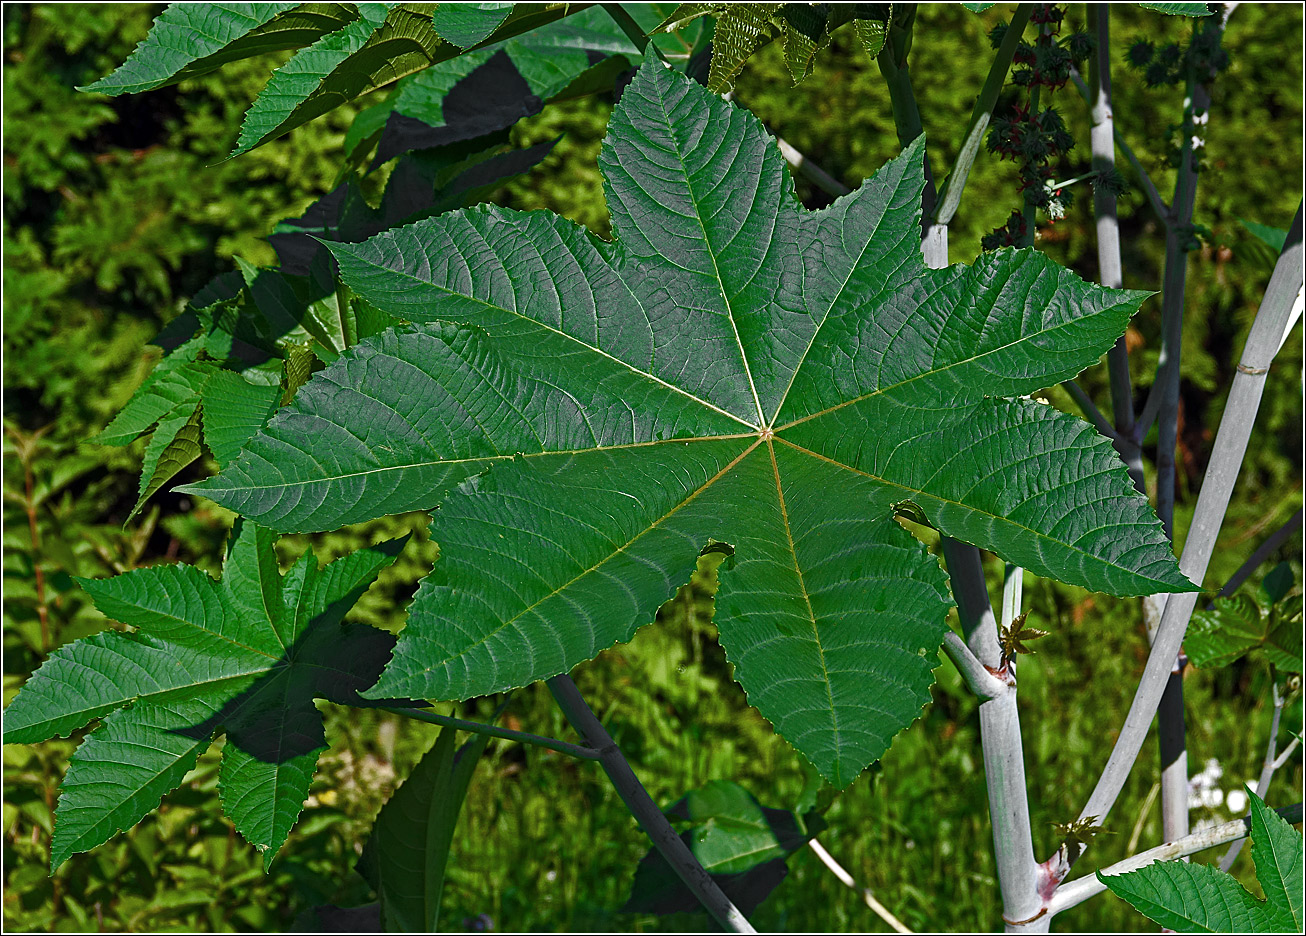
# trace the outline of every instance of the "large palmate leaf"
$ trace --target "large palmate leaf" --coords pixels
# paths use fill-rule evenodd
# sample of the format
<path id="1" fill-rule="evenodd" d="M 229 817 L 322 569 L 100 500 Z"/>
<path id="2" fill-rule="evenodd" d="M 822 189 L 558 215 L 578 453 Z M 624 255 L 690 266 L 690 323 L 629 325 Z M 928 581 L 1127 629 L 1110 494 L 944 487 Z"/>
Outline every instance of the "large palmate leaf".
<path id="1" fill-rule="evenodd" d="M 342 625 L 342 616 L 401 551 L 403 539 L 363 549 L 320 569 L 310 550 L 284 577 L 279 575 L 272 531 L 244 522 L 229 551 L 220 583 L 190 565 L 159 566 L 130 572 L 107 580 L 78 580 L 104 614 L 137 629 L 132 633 L 108 631 L 59 648 L 29 679 L 3 714 L 5 743 L 33 743 L 68 734 L 93 719 L 103 720 L 74 753 L 59 799 L 51 857 L 53 867 L 136 823 L 179 783 L 219 730 L 226 733 L 220 777 L 223 807 L 239 831 L 271 861 L 301 811 L 325 736 L 314 698 L 365 706 L 357 692 L 372 685 L 391 653 L 394 637 L 364 625 Z"/>
<path id="2" fill-rule="evenodd" d="M 1124 874 L 1105 876 L 1099 871 L 1096 877 L 1110 890 L 1158 924 L 1177 933 L 1301 933 L 1304 925 L 1303 839 L 1286 821 L 1272 810 L 1250 788 L 1252 855 L 1265 900 L 1258 900 L 1233 877 L 1209 866 L 1179 862 L 1160 862 Z"/>
<path id="3" fill-rule="evenodd" d="M 660 31 L 678 30 L 704 16 L 713 16 L 716 21 L 707 86 L 714 91 L 728 91 L 750 57 L 763 45 L 777 38 L 783 43 L 785 61 L 795 85 L 811 75 L 817 54 L 829 47 L 834 30 L 853 21 L 863 46 L 870 56 L 877 56 L 886 41 L 893 4 L 861 3 L 819 4 L 801 3 L 709 3 L 682 3 L 656 28 Z"/>
<path id="4" fill-rule="evenodd" d="M 439 4 L 430 12 L 426 4 L 358 4 L 359 18 L 302 50 L 276 72 L 246 115 L 232 156 L 239 155 L 282 135 L 340 105 L 401 78 L 461 55 L 465 50 L 500 42 L 567 16 L 581 7 L 570 4 L 525 3 L 521 4 Z"/>
<path id="5" fill-rule="evenodd" d="M 855 192 L 818 213 L 799 206 L 781 154 L 754 118 L 648 57 L 614 113 L 600 158 L 616 241 L 608 245 L 560 217 L 485 207 L 439 216 L 353 244 L 329 244 L 346 282 L 369 303 L 414 324 L 367 340 L 316 375 L 219 476 L 187 488 L 280 530 L 328 529 L 369 517 L 439 505 L 432 528 L 443 557 L 419 589 L 394 659 L 373 692 L 446 700 L 485 694 L 566 671 L 647 624 L 708 550 L 734 553 L 721 570 L 715 611 L 721 639 L 752 702 L 832 783 L 848 785 L 925 704 L 950 598 L 938 563 L 894 519 L 901 511 L 1043 575 L 1118 595 L 1189 589 L 1147 502 L 1135 493 L 1109 442 L 1081 420 L 1019 397 L 1079 373 L 1114 343 L 1144 294 L 1092 287 L 1033 251 L 997 251 L 969 267 L 926 270 L 918 246 L 924 146 L 920 139 Z"/>

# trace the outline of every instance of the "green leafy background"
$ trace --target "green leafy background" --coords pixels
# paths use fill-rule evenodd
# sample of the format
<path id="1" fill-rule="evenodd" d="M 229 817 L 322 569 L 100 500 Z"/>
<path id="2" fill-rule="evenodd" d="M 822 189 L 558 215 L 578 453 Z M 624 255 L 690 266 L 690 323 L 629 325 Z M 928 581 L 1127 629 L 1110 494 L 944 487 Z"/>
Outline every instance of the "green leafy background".
<path id="1" fill-rule="evenodd" d="M 110 72 L 143 37 L 158 6 L 5 6 L 5 127 L 4 179 L 5 245 L 5 702 L 49 650 L 106 626 L 71 576 L 99 577 L 162 561 L 188 561 L 216 573 L 231 515 L 166 492 L 123 529 L 136 498 L 142 442 L 121 450 L 78 444 L 103 429 L 151 368 L 158 353 L 141 348 L 199 287 L 241 257 L 259 266 L 276 262 L 263 236 L 332 187 L 353 105 L 226 164 L 242 115 L 285 53 L 249 60 L 172 88 L 109 100 L 71 90 Z M 48 874 L 52 806 L 76 740 L 5 748 L 4 925 L 19 930 L 286 929 L 307 906 L 371 899 L 352 867 L 376 810 L 432 742 L 436 729 L 323 704 L 330 744 L 302 819 L 266 877 L 259 857 L 220 816 L 215 747 L 175 794 L 138 828 Z M 1178 529 L 1183 536 L 1235 360 L 1269 271 L 1239 218 L 1285 228 L 1296 206 L 1301 149 L 1301 50 L 1266 37 L 1300 36 L 1301 11 L 1293 6 L 1240 6 L 1226 40 L 1233 66 L 1217 82 L 1196 219 L 1213 233 L 1189 264 L 1190 307 L 1211 310 L 1186 324 Z M 698 928 L 697 917 L 617 916 L 646 843 L 595 766 L 495 741 L 486 750 L 455 838 L 442 923 L 454 929 L 483 912 L 501 929 Z M 906 923 L 916 929 L 987 928 L 999 913 L 979 752 L 976 707 L 945 663 L 924 718 L 826 813 L 828 849 Z M 800 760 L 747 705 L 729 673 L 707 613 L 713 578 L 702 574 L 662 613 L 662 623 L 578 670 L 577 679 L 660 803 L 717 779 L 735 779 L 766 805 L 794 809 L 807 778 Z M 1033 624 L 1054 631 L 1020 669 L 1037 851 L 1056 845 L 1051 823 L 1074 815 L 1088 790 L 1063 778 L 1094 776 L 1103 761 L 1102 739 L 1120 720 L 1146 652 L 1135 601 L 1118 602 L 1032 578 L 1026 590 Z M 835 176 L 854 184 L 898 151 L 883 81 L 849 29 L 838 32 L 808 81 L 794 90 L 779 46 L 763 48 L 736 80 L 736 98 Z M 1259 541 L 1301 505 L 1300 340 L 1293 339 L 1275 363 L 1239 490 L 1207 581 L 1217 588 Z M 565 136 L 538 170 L 513 182 L 497 200 L 514 208 L 548 208 L 608 234 L 595 162 L 612 98 L 590 97 L 551 106 L 511 131 L 520 147 Z M 989 55 L 984 33 L 1004 12 L 929 6 L 919 12 L 911 66 L 936 163 L 947 167 Z M 1191 671 L 1186 684 L 1192 759 L 1219 758 L 1230 790 L 1257 772 L 1268 725 L 1268 666 L 1254 654 L 1223 670 Z M 436 557 L 421 516 L 409 515 L 324 535 L 283 540 L 283 566 L 312 546 L 322 560 L 414 530 L 414 543 L 359 604 L 355 619 L 397 631 L 414 584 Z M 759 929 L 878 929 L 882 923 L 806 851 L 797 853 L 789 878 L 754 914 Z M 1173 182 L 1161 129 L 1176 119 L 1180 90 L 1145 90 L 1135 75 L 1116 69 L 1117 120 L 1164 192 Z M 952 229 L 953 261 L 974 258 L 980 237 L 1016 207 L 1015 167 L 981 158 Z M 1131 190 L 1122 203 L 1127 287 L 1156 288 L 1162 241 L 1140 193 Z M 1089 279 L 1096 273 L 1087 191 L 1066 218 L 1044 232 L 1040 248 Z M 1151 746 L 1116 809 L 1117 835 L 1099 840 L 1089 861 L 1103 865 L 1123 855 L 1154 776 Z M 504 717 L 511 726 L 564 737 L 566 729 L 542 686 L 518 692 Z M 1064 916 L 1063 929 L 1146 929 L 1151 925 L 1120 902 L 1096 899 Z M 1127 7 L 1112 16 L 1120 49 L 1135 35 L 1182 38 L 1185 22 Z M 1149 300 L 1129 333 L 1138 376 L 1156 359 L 1159 300 Z M 1087 122 L 1072 89 L 1053 97 L 1080 139 L 1059 178 L 1087 169 Z M 1276 778 L 1275 790 L 1301 788 L 1300 759 Z M 1159 840 L 1155 806 L 1140 826 L 1141 844 Z M 1254 890 L 1248 848 L 1233 871 Z M 1093 369 L 1083 383 L 1102 400 L 1105 374 Z M 214 468 L 197 462 L 177 478 L 196 481 Z M 827 199 L 799 180 L 799 194 L 813 207 Z M 1288 709 L 1284 729 L 1301 732 L 1300 708 Z M 1230 818 L 1222 808 L 1194 813 L 1194 821 Z M 1300 567 L 1301 553 L 1285 547 L 1278 558 Z M 458 714 L 489 718 L 491 701 Z"/>

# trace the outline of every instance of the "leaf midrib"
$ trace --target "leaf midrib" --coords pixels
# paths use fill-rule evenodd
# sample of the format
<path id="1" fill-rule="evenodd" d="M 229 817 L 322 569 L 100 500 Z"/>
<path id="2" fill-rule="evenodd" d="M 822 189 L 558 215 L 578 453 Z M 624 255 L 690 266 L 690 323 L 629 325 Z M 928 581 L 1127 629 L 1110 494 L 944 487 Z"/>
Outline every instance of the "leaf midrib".
<path id="1" fill-rule="evenodd" d="M 779 432 L 877 396 L 888 394 L 919 380 L 940 375 L 954 368 L 979 362 L 988 357 L 1018 346 L 1030 341 L 1082 323 L 1083 319 L 1070 319 L 1052 327 L 1020 335 L 1017 339 L 991 349 L 937 368 L 933 368 L 885 387 L 881 387 L 811 414 L 793 420 L 774 429 Z M 1120 307 L 1118 305 L 1100 311 L 1104 314 Z M 1059 378 L 1049 374 L 1049 383 L 1055 383 Z"/>
<path id="2" fill-rule="evenodd" d="M 556 596 L 584 577 L 593 573 L 617 556 L 622 554 L 636 542 L 686 506 L 732 470 L 762 443 L 760 437 L 710 478 L 660 517 L 650 523 L 624 544 L 612 550 L 598 562 L 578 573 L 566 582 L 558 586 L 516 614 L 489 630 L 476 641 L 467 645 L 455 653 L 424 668 L 421 672 L 428 673 L 457 659 L 462 658 L 484 644 L 499 632 L 512 625 L 540 605 Z"/>
<path id="3" fill-rule="evenodd" d="M 760 428 L 745 419 L 639 368 L 611 354 L 600 347 L 588 343 L 577 337 L 514 309 L 506 308 L 475 296 L 465 294 L 446 286 L 419 277 L 407 271 L 381 265 L 362 257 L 356 251 L 349 251 L 354 260 L 387 274 L 409 279 L 416 283 L 515 317 L 567 339 L 618 364 L 632 373 L 656 383 L 684 396 L 688 399 L 754 430 Z M 332 243 L 337 250 L 355 245 Z M 598 262 L 611 269 L 603 258 L 599 255 Z M 452 325 L 466 327 L 463 323 L 448 321 Z M 625 281 L 618 276 L 618 280 L 625 286 Z M 634 298 L 627 285 L 626 292 Z"/>
<path id="4" fill-rule="evenodd" d="M 666 101 L 664 97 L 659 100 L 669 136 L 676 148 L 677 165 L 685 181 L 685 186 L 695 210 L 694 217 L 702 233 L 708 256 L 713 266 L 713 272 L 717 287 L 722 298 L 749 385 L 757 412 L 757 428 L 765 423 L 764 413 L 752 374 L 747 354 L 738 330 L 731 301 L 727 294 L 717 257 L 717 253 L 703 221 L 701 204 L 690 177 L 685 159 L 682 154 L 679 140 L 675 134 L 675 124 L 666 108 Z M 777 205 L 777 217 L 781 207 Z M 744 137 L 738 138 L 741 145 Z M 775 225 L 772 220 L 772 233 Z M 734 166 L 734 157 L 730 163 Z"/>
<path id="5" fill-rule="evenodd" d="M 830 711 L 835 763 L 833 769 L 835 777 L 841 777 L 840 764 L 841 756 L 840 733 L 837 707 L 833 699 L 832 687 L 820 630 L 797 554 L 790 523 L 773 441 L 768 440 L 767 447 L 773 469 L 779 506 L 790 553 L 815 640 L 822 674 L 822 684 L 826 688 Z"/>
<path id="6" fill-rule="evenodd" d="M 195 492 L 240 490 L 247 491 L 284 490 L 310 485 L 327 483 L 389 472 L 449 465 L 480 463 L 495 463 L 512 460 L 519 457 L 528 459 L 549 456 L 579 455 L 669 444 L 720 441 L 751 437 L 756 433 L 738 433 L 710 436 L 683 437 L 578 449 L 518 453 L 458 459 L 439 459 L 394 466 L 388 466 L 343 474 L 320 476 L 308 481 L 300 481 L 260 485 L 246 484 L 224 488 L 199 486 L 209 482 L 201 482 L 192 487 Z M 177 490 L 189 490 L 190 486 Z"/>
<path id="7" fill-rule="evenodd" d="M 1122 573 L 1147 582 L 1157 582 L 1161 580 L 1109 563 L 1078 547 L 1055 538 L 1004 516 L 997 515 L 934 493 L 882 477 L 851 466 L 832 458 L 807 449 L 777 435 L 776 440 L 782 442 L 800 453 L 869 479 L 883 485 L 935 500 L 1013 527 L 1037 541 L 1044 541 L 1058 546 L 1091 560 L 1093 564 L 1114 574 Z"/>

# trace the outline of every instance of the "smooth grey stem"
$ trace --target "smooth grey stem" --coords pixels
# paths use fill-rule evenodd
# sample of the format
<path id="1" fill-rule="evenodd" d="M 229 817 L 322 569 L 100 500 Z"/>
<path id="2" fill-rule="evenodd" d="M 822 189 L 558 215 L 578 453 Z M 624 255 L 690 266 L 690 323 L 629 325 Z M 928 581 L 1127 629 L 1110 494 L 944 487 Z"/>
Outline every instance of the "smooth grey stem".
<path id="1" fill-rule="evenodd" d="M 1274 762 L 1273 766 L 1276 771 L 1284 766 L 1289 758 L 1299 745 L 1301 740 L 1299 736 L 1294 736 L 1292 740 Z"/>
<path id="2" fill-rule="evenodd" d="M 1217 598 L 1226 597 L 1233 594 L 1267 558 L 1277 551 L 1280 547 L 1302 524 L 1303 511 L 1300 507 L 1296 513 L 1260 545 L 1252 555 L 1233 575 L 1216 596 Z"/>
<path id="3" fill-rule="evenodd" d="M 1117 128 L 1112 128 L 1112 138 L 1116 146 L 1125 157 L 1142 184 L 1152 210 L 1164 226 L 1171 223 L 1170 209 L 1161 198 L 1155 185 L 1137 157 L 1122 136 Z M 1077 89 L 1090 107 L 1094 106 L 1095 97 L 1083 80 L 1076 68 L 1072 66 L 1071 79 Z M 1090 16 L 1095 5 L 1089 4 Z"/>
<path id="4" fill-rule="evenodd" d="M 1244 817 L 1190 835 L 1176 841 L 1158 846 L 1130 857 L 1101 870 L 1103 876 L 1113 876 L 1135 870 L 1159 861 L 1173 860 L 1233 841 L 1245 838 L 1250 833 L 1250 817 Z M 1051 899 L 1049 910 L 1051 916 L 1075 906 L 1107 890 L 1093 874 L 1063 884 Z M 1299 803 L 1288 807 L 1279 808 L 1274 811 L 1290 823 L 1302 822 L 1303 806 Z"/>
<path id="5" fill-rule="evenodd" d="M 995 699 L 1008 688 L 1005 682 L 996 676 L 981 663 L 962 639 L 953 630 L 947 630 L 942 647 L 959 672 L 968 688 L 978 697 L 985 700 Z"/>
<path id="6" fill-rule="evenodd" d="M 1043 875 L 1033 852 L 1016 685 L 1003 683 L 1003 692 L 979 705 L 980 728 L 998 877 L 1003 903 L 1003 915 L 1009 931 L 1020 930 L 1011 923 L 1035 918 L 1044 907 L 1039 891 Z M 964 631 L 972 636 L 971 649 L 979 648 L 973 656 L 990 660 L 995 669 L 1001 662 L 1001 650 L 977 548 L 946 538 L 943 543 L 945 558 Z"/>
<path id="7" fill-rule="evenodd" d="M 1093 170 L 1102 173 L 1115 172 L 1114 122 L 1111 92 L 1110 61 L 1109 6 L 1089 3 L 1087 7 L 1089 29 L 1096 35 L 1096 48 L 1090 63 L 1088 92 L 1092 119 L 1091 144 Z M 1140 448 L 1132 439 L 1134 430 L 1133 387 L 1129 369 L 1128 352 L 1123 334 L 1108 352 L 1107 360 L 1114 429 L 1113 443 L 1125 464 L 1136 489 L 1145 495 L 1146 491 Z M 1107 185 L 1093 185 L 1094 210 L 1100 283 L 1107 288 L 1123 288 L 1123 268 L 1120 246 L 1117 197 Z"/>
<path id="8" fill-rule="evenodd" d="M 1241 466 L 1274 354 L 1297 292 L 1303 282 L 1302 209 L 1300 205 L 1245 344 L 1220 425 L 1179 566 L 1182 574 L 1199 583 L 1204 577 Z M 1134 699 L 1101 777 L 1080 816 L 1097 816 L 1099 824 L 1110 813 L 1142 746 L 1200 595 L 1193 592 L 1170 595 Z"/>
<path id="9" fill-rule="evenodd" d="M 1083 414 L 1101 434 L 1114 441 L 1119 438 L 1115 428 L 1100 411 L 1085 391 L 1073 380 L 1062 381 L 1061 386 L 1071 395 Z"/>
<path id="10" fill-rule="evenodd" d="M 782 154 L 794 171 L 823 191 L 835 197 L 849 194 L 851 190 L 837 179 L 830 175 L 818 165 L 806 158 L 803 154 L 784 139 L 777 137 L 777 143 Z"/>
<path id="11" fill-rule="evenodd" d="M 1279 691 L 1277 683 L 1272 683 L 1273 712 L 1266 752 L 1256 787 L 1256 795 L 1264 801 L 1276 769 L 1277 749 L 1277 738 L 1284 702 L 1283 698 Z M 1219 862 L 1220 870 L 1227 873 L 1235 862 L 1242 848 L 1243 840 L 1239 839 L 1233 843 Z"/>
<path id="12" fill-rule="evenodd" d="M 974 105 L 966 136 L 960 148 L 956 162 L 940 190 L 938 204 L 934 216 L 935 222 L 947 225 L 955 215 L 970 171 L 978 154 L 991 119 L 993 110 L 1006 79 L 1016 50 L 1035 5 L 1023 2 L 1017 6 Z"/>
<path id="13" fill-rule="evenodd" d="M 379 706 L 381 710 L 404 717 L 459 730 L 542 747 L 582 759 L 599 760 L 602 755 L 600 751 L 549 738 L 487 724 L 415 709 L 392 706 Z"/>
<path id="14" fill-rule="evenodd" d="M 1188 248 L 1199 173 L 1196 135 L 1209 118 L 1210 100 L 1205 82 L 1214 77 L 1214 68 L 1202 76 L 1190 65 L 1179 170 L 1172 202 L 1173 223 L 1167 228 L 1162 321 L 1162 354 L 1168 361 L 1158 414 L 1159 432 L 1157 455 L 1157 513 L 1169 540 L 1174 541 L 1174 512 L 1177 475 L 1176 454 L 1182 354 L 1182 327 L 1184 315 Z M 1161 761 L 1161 806 L 1163 839 L 1175 842 L 1189 833 L 1188 772 L 1182 673 L 1184 662 L 1180 656 L 1165 688 L 1157 711 L 1159 752 Z M 1215 36 L 1217 44 L 1224 24 L 1222 19 Z M 1205 23 L 1195 27 L 1195 32 L 1208 28 Z"/>
<path id="15" fill-rule="evenodd" d="M 590 708 L 569 676 L 565 674 L 548 679 L 548 686 L 567 720 L 590 746 L 601 753 L 599 761 L 620 797 L 672 869 L 713 918 L 728 932 L 755 933 L 754 929 L 743 914 L 722 891 L 676 832 L 662 811 L 650 797 L 619 748 Z"/>

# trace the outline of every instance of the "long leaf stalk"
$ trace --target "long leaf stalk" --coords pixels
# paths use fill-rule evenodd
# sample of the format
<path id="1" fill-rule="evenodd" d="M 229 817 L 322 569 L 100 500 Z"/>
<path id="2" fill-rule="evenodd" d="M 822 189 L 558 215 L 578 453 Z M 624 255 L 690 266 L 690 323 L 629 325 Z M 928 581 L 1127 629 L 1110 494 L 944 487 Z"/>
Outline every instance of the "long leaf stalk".
<path id="1" fill-rule="evenodd" d="M 1216 597 L 1226 597 L 1235 593 L 1257 568 L 1279 549 L 1302 525 L 1303 509 L 1299 508 L 1296 513 L 1260 545 L 1220 590 Z"/>
<path id="2" fill-rule="evenodd" d="M 728 932 L 751 933 L 755 931 L 744 915 L 723 892 L 676 832 L 662 811 L 652 800 L 619 748 L 590 708 L 569 676 L 561 675 L 548 680 L 549 687 L 565 717 L 591 748 L 601 753 L 599 761 L 620 797 L 671 868 L 714 919 Z"/>
<path id="3" fill-rule="evenodd" d="M 1272 686 L 1272 695 L 1273 711 L 1266 753 L 1256 787 L 1256 795 L 1264 801 L 1274 775 L 1279 765 L 1277 753 L 1277 740 L 1282 713 L 1285 702 L 1284 696 L 1280 692 L 1278 686 L 1276 682 Z M 1244 839 L 1234 841 L 1219 862 L 1220 871 L 1228 872 L 1240 853 Z"/>
<path id="4" fill-rule="evenodd" d="M 815 838 L 809 840 L 808 845 L 822 863 L 846 886 L 861 893 L 863 899 L 869 908 L 896 932 L 905 934 L 912 932 L 877 899 L 870 888 L 858 888 L 852 875 L 836 861 Z"/>
<path id="5" fill-rule="evenodd" d="M 1103 869 L 1101 873 L 1108 877 L 1136 870 L 1156 862 L 1174 860 L 1231 842 L 1244 840 L 1250 832 L 1251 822 L 1249 816 L 1238 819 L 1191 834 L 1181 839 L 1152 848 Z M 1093 873 L 1066 883 L 1058 889 L 1049 906 L 1048 919 L 1101 893 L 1106 889 Z M 1303 804 L 1298 803 L 1288 807 L 1279 808 L 1274 811 L 1289 823 L 1301 823 L 1303 816 Z"/>
<path id="6" fill-rule="evenodd" d="M 1088 91 L 1092 122 L 1091 134 L 1092 168 L 1100 174 L 1109 174 L 1115 171 L 1115 137 L 1110 70 L 1110 7 L 1088 3 L 1088 25 L 1096 40 L 1096 47 L 1090 62 Z M 1133 388 L 1129 367 L 1126 338 L 1122 335 L 1107 355 L 1107 360 L 1114 429 L 1113 443 L 1126 465 L 1136 489 L 1146 494 L 1140 446 L 1133 439 L 1135 417 L 1133 405 Z M 1093 189 L 1095 223 L 1100 282 L 1107 288 L 1123 288 L 1123 267 L 1120 244 L 1117 197 L 1109 185 L 1095 184 Z"/>
<path id="7" fill-rule="evenodd" d="M 1297 293 L 1303 282 L 1302 209 L 1300 205 L 1240 358 L 1180 562 L 1180 570 L 1193 581 L 1203 580 L 1241 467 L 1271 363 Z M 1109 814 L 1144 743 L 1199 596 L 1194 592 L 1169 596 L 1135 696 L 1108 761 L 1080 816 L 1102 820 Z"/>
<path id="8" fill-rule="evenodd" d="M 1201 157 L 1195 152 L 1199 127 L 1205 123 L 1210 104 L 1206 82 L 1214 77 L 1214 70 L 1202 76 L 1190 64 L 1182 129 L 1180 163 L 1172 205 L 1173 223 L 1166 228 L 1166 254 L 1163 293 L 1161 362 L 1158 366 L 1157 383 L 1162 384 L 1158 416 L 1159 434 L 1157 453 L 1157 513 L 1168 537 L 1174 540 L 1174 512 L 1177 475 L 1176 457 L 1187 264 Z M 1187 835 L 1189 830 L 1186 731 L 1183 697 L 1183 659 L 1178 655 L 1158 709 L 1158 740 L 1162 768 L 1161 783 L 1161 804 L 1163 837 L 1170 842 Z M 1155 619 L 1160 619 L 1158 597 L 1149 598 Z M 1198 21 L 1194 33 L 1210 27 Z M 1224 19 L 1216 29 L 1222 31 Z"/>
<path id="9" fill-rule="evenodd" d="M 580 759 L 600 760 L 603 752 L 592 748 L 572 744 L 558 740 L 483 723 L 416 709 L 382 705 L 381 710 L 407 718 L 471 733 L 537 746 Z"/>
<path id="10" fill-rule="evenodd" d="M 979 152 L 995 106 L 1010 69 L 1015 53 L 1035 4 L 1023 3 L 1017 6 L 993 60 L 980 93 L 976 100 L 963 142 L 954 165 L 940 191 L 933 221 L 947 226 L 955 214 L 970 171 Z"/>

